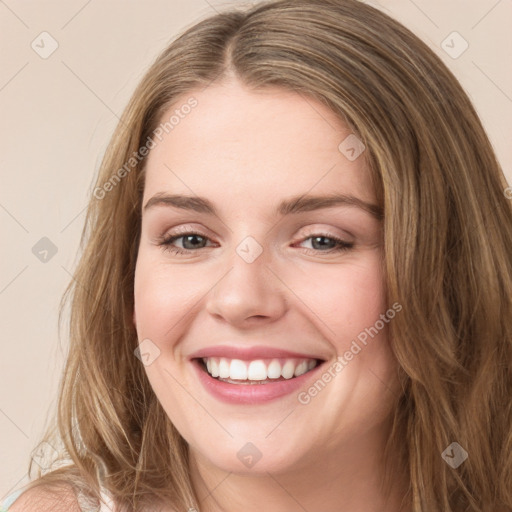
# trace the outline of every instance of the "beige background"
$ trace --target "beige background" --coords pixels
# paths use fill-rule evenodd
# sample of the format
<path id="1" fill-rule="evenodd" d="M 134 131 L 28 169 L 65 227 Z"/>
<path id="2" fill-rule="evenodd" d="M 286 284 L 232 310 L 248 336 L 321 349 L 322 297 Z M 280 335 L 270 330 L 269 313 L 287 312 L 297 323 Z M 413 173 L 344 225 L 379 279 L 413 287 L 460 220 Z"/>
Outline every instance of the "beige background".
<path id="1" fill-rule="evenodd" d="M 67 346 L 65 337 L 59 342 L 57 327 L 57 304 L 74 267 L 87 199 L 92 189 L 92 181 L 115 124 L 135 86 L 151 62 L 176 33 L 230 3 L 210 0 L 160 0 L 123 2 L 111 0 L 57 0 L 44 2 L 15 0 L 0 0 L 0 17 L 2 49 L 0 67 L 1 151 L 0 225 L 2 230 L 0 288 L 0 302 L 2 337 L 0 408 L 1 448 L 0 497 L 27 482 L 27 463 L 42 431 L 48 409 L 55 404 L 57 386 Z M 512 182 L 511 122 L 512 106 L 512 35 L 509 27 L 512 16 L 512 3 L 508 0 L 382 0 L 369 2 L 401 21 L 434 49 L 459 79 L 476 106 L 510 182 Z M 469 43 L 469 48 L 455 60 L 440 45 L 454 30 Z M 45 263 L 36 258 L 31 249 L 43 237 L 48 237 L 59 251 Z M 58 42 L 58 49 L 45 60 L 31 48 L 32 41 L 43 51 L 40 35 L 45 30 Z M 50 49 L 50 39 L 45 39 L 44 48 Z"/>

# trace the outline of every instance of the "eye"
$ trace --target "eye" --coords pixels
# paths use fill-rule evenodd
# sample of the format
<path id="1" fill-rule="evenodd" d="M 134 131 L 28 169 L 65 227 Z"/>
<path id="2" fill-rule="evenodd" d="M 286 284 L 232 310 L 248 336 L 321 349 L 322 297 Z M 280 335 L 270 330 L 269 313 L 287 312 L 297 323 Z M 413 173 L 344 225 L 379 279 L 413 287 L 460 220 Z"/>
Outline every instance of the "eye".
<path id="1" fill-rule="evenodd" d="M 168 251 L 174 254 L 190 254 L 200 249 L 205 248 L 204 242 L 210 240 L 208 237 L 197 232 L 190 231 L 185 233 L 168 237 L 164 237 L 160 240 L 159 244 L 164 251 Z M 327 234 L 318 233 L 303 239 L 301 243 L 311 240 L 312 248 L 304 248 L 307 253 L 328 253 L 348 251 L 354 246 L 354 242 L 347 242 L 337 237 Z M 178 247 L 173 244 L 182 238 L 182 247 Z"/>
<path id="2" fill-rule="evenodd" d="M 303 239 L 303 243 L 308 240 L 311 240 L 311 244 L 314 248 L 312 249 L 305 248 L 307 252 L 312 252 L 316 253 L 320 252 L 327 253 L 347 251 L 351 249 L 354 245 L 354 243 L 345 241 L 337 237 L 327 234 L 316 234 Z M 331 247 L 327 247 L 328 250 L 320 250 L 315 248 L 315 244 L 318 247 L 326 247 L 326 245 Z M 325 240 L 331 241 L 326 244 Z"/>
<path id="3" fill-rule="evenodd" d="M 166 251 L 177 254 L 189 254 L 196 251 L 194 249 L 203 249 L 202 242 L 209 239 L 207 236 L 194 232 L 188 232 L 181 234 L 162 238 L 159 244 L 165 252 Z M 184 245 L 184 248 L 177 247 L 173 245 L 175 241 L 180 239 L 183 239 L 182 245 Z M 185 247 L 186 244 L 190 247 Z"/>

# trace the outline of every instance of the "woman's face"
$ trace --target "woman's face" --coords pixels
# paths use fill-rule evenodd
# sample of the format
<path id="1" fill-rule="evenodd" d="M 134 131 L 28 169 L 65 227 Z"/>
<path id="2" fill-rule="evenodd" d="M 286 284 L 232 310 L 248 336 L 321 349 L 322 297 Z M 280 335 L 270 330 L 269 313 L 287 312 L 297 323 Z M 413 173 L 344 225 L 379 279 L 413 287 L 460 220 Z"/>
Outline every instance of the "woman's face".
<path id="1" fill-rule="evenodd" d="M 390 412 L 396 366 L 386 339 L 387 324 L 398 310 L 385 304 L 382 268 L 382 222 L 360 203 L 376 203 L 358 142 L 323 103 L 280 89 L 252 92 L 235 81 L 182 96 L 163 118 L 163 123 L 176 114 L 172 129 L 160 130 L 148 157 L 143 202 L 142 230 L 135 275 L 135 323 L 147 376 L 166 413 L 189 444 L 196 460 L 233 473 L 280 471 L 304 466 L 380 433 Z M 346 202 L 310 201 L 311 196 L 357 198 Z"/>

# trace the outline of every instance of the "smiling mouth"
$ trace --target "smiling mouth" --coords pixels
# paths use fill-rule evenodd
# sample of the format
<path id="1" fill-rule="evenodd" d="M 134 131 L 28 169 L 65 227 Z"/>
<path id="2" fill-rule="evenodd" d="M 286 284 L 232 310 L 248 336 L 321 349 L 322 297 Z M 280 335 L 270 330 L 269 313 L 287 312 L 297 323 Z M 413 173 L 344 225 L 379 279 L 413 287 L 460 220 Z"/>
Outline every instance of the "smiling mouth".
<path id="1" fill-rule="evenodd" d="M 308 358 L 285 358 L 257 359 L 249 361 L 238 359 L 233 359 L 221 357 L 195 358 L 203 371 L 216 380 L 228 383 L 242 385 L 249 385 L 268 384 L 293 379 L 311 371 L 324 361 L 324 360 Z"/>

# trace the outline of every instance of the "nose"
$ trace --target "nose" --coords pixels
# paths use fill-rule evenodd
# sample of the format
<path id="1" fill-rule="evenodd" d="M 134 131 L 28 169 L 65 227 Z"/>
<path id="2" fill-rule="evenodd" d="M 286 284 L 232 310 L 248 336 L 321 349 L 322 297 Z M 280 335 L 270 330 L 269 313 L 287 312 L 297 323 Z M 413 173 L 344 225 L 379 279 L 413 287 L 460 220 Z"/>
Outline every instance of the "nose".
<path id="1" fill-rule="evenodd" d="M 264 322 L 273 322 L 283 316 L 287 308 L 286 295 L 288 290 L 279 275 L 279 271 L 272 267 L 268 248 L 264 249 L 254 261 L 245 258 L 242 252 L 233 251 L 228 263 L 229 267 L 210 292 L 207 299 L 206 308 L 210 314 L 227 322 L 237 327 L 246 327 Z"/>

